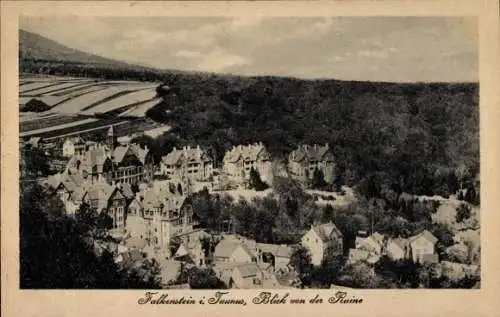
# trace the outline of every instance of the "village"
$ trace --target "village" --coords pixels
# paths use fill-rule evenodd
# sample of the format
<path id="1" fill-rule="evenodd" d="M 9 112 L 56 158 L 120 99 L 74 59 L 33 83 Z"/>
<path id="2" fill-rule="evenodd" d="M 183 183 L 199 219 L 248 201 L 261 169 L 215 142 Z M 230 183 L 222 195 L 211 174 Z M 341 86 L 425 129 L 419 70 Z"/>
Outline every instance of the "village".
<path id="1" fill-rule="evenodd" d="M 218 162 L 204 149 L 196 144 L 173 149 L 156 164 L 148 147 L 131 142 L 131 137 L 118 137 L 111 125 L 104 140 L 85 140 L 81 137 L 69 137 L 61 141 L 62 145 L 58 150 L 65 159 L 54 162 L 57 173 L 38 180 L 45 188 L 59 196 L 64 205 L 67 217 L 75 217 L 84 207 L 106 216 L 109 221 L 104 237 L 93 241 L 96 254 L 111 252 L 116 264 L 123 268 L 140 268 L 147 261 L 153 261 L 159 267 L 162 288 L 191 288 L 189 279 L 181 279 L 182 272 L 194 268 L 208 270 L 219 280 L 218 288 L 257 289 L 305 288 L 301 270 L 296 264 L 297 254 L 304 249 L 311 267 L 321 268 L 330 257 L 343 257 L 346 266 L 355 267 L 359 265 L 370 272 L 382 261 L 406 261 L 432 268 L 433 274 L 455 280 L 480 276 L 479 245 L 479 211 L 475 209 L 465 221 L 457 222 L 454 215 L 462 202 L 455 198 L 445 199 L 439 196 L 418 198 L 430 201 L 439 201 L 440 206 L 433 216 L 436 223 L 448 221 L 455 230 L 446 250 L 438 252 L 444 243 L 427 229 L 406 237 L 393 237 L 371 230 L 358 231 L 353 245 L 345 246 L 346 238 L 334 220 L 316 221 L 292 243 L 267 243 L 236 233 L 231 224 L 221 223 L 218 231 L 203 227 L 194 209 L 187 202 L 194 193 L 202 192 L 231 195 L 236 199 L 250 200 L 254 197 L 272 196 L 274 178 L 286 178 L 301 185 L 319 206 L 346 206 L 357 199 L 351 189 L 343 185 L 340 191 L 312 188 L 311 183 L 318 182 L 331 185 L 335 177 L 336 161 L 329 144 L 302 144 L 289 154 L 287 162 L 277 165 L 263 142 L 235 145 L 225 153 L 222 162 Z M 21 144 L 24 149 L 44 147 L 39 138 Z M 450 255 L 443 260 L 438 253 Z M 344 286 L 331 284 L 331 288 Z"/>

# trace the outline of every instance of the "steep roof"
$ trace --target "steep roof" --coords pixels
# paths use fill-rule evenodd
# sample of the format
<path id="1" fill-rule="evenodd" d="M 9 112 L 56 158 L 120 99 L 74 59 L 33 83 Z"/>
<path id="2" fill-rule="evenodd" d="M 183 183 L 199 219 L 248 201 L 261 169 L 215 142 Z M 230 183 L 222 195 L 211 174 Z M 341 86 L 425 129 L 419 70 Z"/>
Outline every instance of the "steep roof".
<path id="1" fill-rule="evenodd" d="M 239 271 L 239 272 L 243 278 L 255 277 L 259 275 L 261 273 L 261 269 L 259 267 L 256 263 L 249 263 L 247 264 L 242 264 L 235 267 L 234 270 Z"/>
<path id="2" fill-rule="evenodd" d="M 161 158 L 163 162 L 168 165 L 174 165 L 178 163 L 182 159 L 189 161 L 196 162 L 204 161 L 204 162 L 208 161 L 212 161 L 212 158 L 203 150 L 198 146 L 196 148 L 186 147 L 179 149 L 174 148 L 171 152 L 167 154 L 168 155 Z"/>
<path id="3" fill-rule="evenodd" d="M 295 150 L 290 153 L 289 158 L 292 161 L 296 162 L 300 162 L 306 159 L 308 160 L 321 161 L 323 160 L 325 156 L 330 150 L 330 149 L 328 144 L 321 146 L 315 145 L 301 145 Z"/>
<path id="4" fill-rule="evenodd" d="M 182 196 L 177 194 L 173 194 L 168 190 L 161 187 L 150 187 L 142 191 L 138 194 L 140 203 L 143 205 L 146 210 L 148 210 L 151 208 L 165 207 L 169 210 L 175 209 L 179 209 L 183 204 L 187 196 Z"/>
<path id="5" fill-rule="evenodd" d="M 260 154 L 265 151 L 267 153 L 265 146 L 261 143 L 254 143 L 256 144 L 245 145 L 241 145 L 233 147 L 230 151 L 226 152 L 224 158 L 224 162 L 233 163 L 237 161 L 241 158 L 246 161 L 247 160 L 257 160 Z"/>
<path id="6" fill-rule="evenodd" d="M 114 136 L 114 130 L 113 125 L 111 125 L 108 130 L 107 135 L 110 136 Z"/>
<path id="7" fill-rule="evenodd" d="M 134 199 L 135 196 L 134 193 L 131 188 L 130 184 L 126 183 L 121 183 L 123 184 L 119 184 L 119 188 L 122 193 L 126 198 L 126 199 L 130 200 Z"/>
<path id="8" fill-rule="evenodd" d="M 107 158 L 109 158 L 108 154 L 105 147 L 101 146 L 90 150 L 86 152 L 82 161 L 81 164 L 83 170 L 91 173 L 94 168 L 96 168 L 98 173 L 102 173 L 104 164 Z"/>
<path id="9" fill-rule="evenodd" d="M 119 163 L 122 162 L 126 155 L 130 151 L 143 165 L 145 162 L 146 158 L 149 151 L 148 149 L 143 149 L 139 146 L 136 144 L 129 144 L 125 145 L 121 145 L 116 147 L 113 152 L 112 156 L 115 163 Z"/>
<path id="10" fill-rule="evenodd" d="M 84 196 L 91 200 L 98 200 L 98 208 L 101 209 L 106 208 L 109 201 L 112 196 L 116 191 L 120 192 L 116 186 L 112 186 L 105 182 L 101 182 L 99 183 L 95 183 L 90 186 L 86 192 Z"/>
<path id="11" fill-rule="evenodd" d="M 389 240 L 388 244 L 393 243 L 397 246 L 402 250 L 403 250 L 407 247 L 408 243 L 408 241 L 409 240 L 398 237 L 399 238 L 396 238 Z"/>
<path id="12" fill-rule="evenodd" d="M 312 226 L 311 230 L 313 230 L 320 238 L 323 242 L 327 242 L 331 240 L 336 236 L 338 237 L 342 237 L 342 234 L 338 228 L 332 223 L 334 222 L 330 222 L 315 226 Z"/>
<path id="13" fill-rule="evenodd" d="M 64 171 L 64 172 L 49 176 L 47 183 L 49 186 L 55 189 L 62 185 L 66 188 L 68 192 L 74 192 L 83 184 L 84 180 L 82 176 L 78 174 L 71 174 L 67 172 L 69 171 Z"/>
<path id="14" fill-rule="evenodd" d="M 427 230 L 425 230 L 420 233 L 416 235 L 409 238 L 408 240 L 410 244 L 411 244 L 415 241 L 422 238 L 434 244 L 439 240 L 431 233 Z"/>
<path id="15" fill-rule="evenodd" d="M 214 255 L 216 257 L 229 258 L 237 248 L 241 246 L 241 245 L 238 241 L 226 239 L 223 239 L 216 245 Z"/>

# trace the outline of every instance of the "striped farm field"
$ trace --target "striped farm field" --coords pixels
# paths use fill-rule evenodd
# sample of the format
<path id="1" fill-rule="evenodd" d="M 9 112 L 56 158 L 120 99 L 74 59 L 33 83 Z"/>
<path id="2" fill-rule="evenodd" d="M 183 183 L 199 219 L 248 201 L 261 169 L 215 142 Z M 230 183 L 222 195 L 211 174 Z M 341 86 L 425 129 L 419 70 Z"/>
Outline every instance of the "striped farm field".
<path id="1" fill-rule="evenodd" d="M 79 120 L 76 121 L 73 119 L 69 122 L 62 124 L 53 125 L 48 127 L 37 129 L 26 131 L 20 131 L 20 137 L 26 137 L 41 136 L 45 137 L 51 133 L 57 132 L 63 130 L 68 130 L 68 128 L 75 128 L 79 129 L 87 124 L 98 122 L 100 120 L 92 118 L 87 119 Z"/>
<path id="2" fill-rule="evenodd" d="M 20 132 L 24 132 L 44 129 L 57 126 L 80 121 L 87 119 L 87 117 L 78 116 L 72 115 L 64 115 L 57 114 L 44 117 L 40 117 L 35 120 L 25 121 L 20 123 Z"/>
<path id="3" fill-rule="evenodd" d="M 60 125 L 52 128 L 29 131 L 24 133 L 20 133 L 20 137 L 24 138 L 37 137 L 42 137 L 45 139 L 66 137 L 72 135 L 80 135 L 82 134 L 109 128 L 111 126 L 117 127 L 121 125 L 128 125 L 130 121 L 119 118 L 114 118 L 110 119 L 86 119 L 86 121 L 81 120 L 72 124 Z"/>
<path id="4" fill-rule="evenodd" d="M 24 96 L 26 94 L 34 90 L 40 89 L 56 85 L 56 83 L 52 82 L 34 82 L 19 87 L 20 93 L 20 95 Z"/>
<path id="5" fill-rule="evenodd" d="M 154 88 L 150 88 L 128 93 L 114 98 L 113 98 L 94 107 L 82 112 L 83 114 L 104 113 L 115 110 L 119 108 L 141 103 L 148 101 L 156 97 L 156 91 Z"/>
<path id="6" fill-rule="evenodd" d="M 86 85 L 88 83 L 68 82 L 66 83 L 60 83 L 56 85 L 30 91 L 26 93 L 26 95 L 37 96 L 46 95 L 50 95 L 54 93 L 56 93 L 68 88 L 72 88 L 79 87 L 83 85 Z"/>
<path id="7" fill-rule="evenodd" d="M 40 120 L 43 118 L 45 118 L 59 116 L 59 114 L 53 113 L 44 113 L 42 114 L 38 113 L 22 112 L 21 111 L 19 120 L 20 124 L 26 122 L 38 120 Z"/>
<path id="8" fill-rule="evenodd" d="M 63 113 L 78 113 L 89 108 L 90 107 L 109 98 L 118 94 L 123 93 L 129 91 L 129 88 L 125 87 L 116 86 L 112 86 L 104 89 L 84 94 L 69 100 L 60 104 L 51 110 L 56 111 Z"/>
<path id="9" fill-rule="evenodd" d="M 155 99 L 139 104 L 126 111 L 119 115 L 122 116 L 141 117 L 145 117 L 146 111 L 161 102 L 162 98 L 155 98 Z"/>
<path id="10" fill-rule="evenodd" d="M 52 95 L 56 96 L 60 96 L 75 97 L 84 94 L 88 92 L 91 92 L 103 89 L 109 87 L 109 85 L 105 83 L 85 83 L 87 84 L 80 85 L 76 87 L 64 89 L 56 92 L 53 92 Z"/>
<path id="11" fill-rule="evenodd" d="M 154 127 L 151 122 L 146 122 L 144 116 L 145 111 L 159 102 L 156 92 L 157 84 L 150 82 L 103 80 L 97 79 L 45 76 L 26 76 L 20 79 L 19 91 L 20 121 L 19 128 L 20 138 L 40 137 L 54 139 L 72 135 L 94 135 L 102 133 L 102 129 L 115 125 L 125 132 L 129 130 L 133 133 Z M 133 114 L 135 118 L 120 116 L 124 111 Z M 25 110 L 39 112 L 24 112 Z"/>

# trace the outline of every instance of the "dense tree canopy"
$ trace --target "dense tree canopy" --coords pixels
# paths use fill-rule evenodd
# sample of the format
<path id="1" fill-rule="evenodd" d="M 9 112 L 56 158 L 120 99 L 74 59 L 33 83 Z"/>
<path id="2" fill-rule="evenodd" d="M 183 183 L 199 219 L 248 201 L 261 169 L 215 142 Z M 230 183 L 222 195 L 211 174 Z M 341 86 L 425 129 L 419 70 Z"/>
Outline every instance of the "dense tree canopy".
<path id="1" fill-rule="evenodd" d="M 94 251 L 93 241 L 98 237 L 90 227 L 95 223 L 91 212 L 84 207 L 85 215 L 81 215 L 78 220 L 65 216 L 64 207 L 58 197 L 36 184 L 32 183 L 27 185 L 22 183 L 20 201 L 20 288 L 60 288 L 64 289 L 83 288 L 159 288 L 156 277 L 159 272 L 153 272 L 152 267 L 143 266 L 138 270 L 123 270 L 115 264 L 113 257 L 110 253 L 105 251 L 100 257 Z"/>
<path id="2" fill-rule="evenodd" d="M 275 158 L 284 158 L 300 143 L 330 143 L 338 161 L 342 162 L 337 176 L 351 186 L 365 181 L 368 195 L 379 196 L 380 184 L 386 184 L 396 191 L 430 195 L 437 194 L 445 196 L 453 193 L 461 186 L 471 181 L 479 171 L 479 137 L 478 86 L 473 84 L 395 84 L 323 80 L 309 81 L 289 78 L 263 77 L 244 78 L 217 76 L 190 76 L 186 75 L 168 79 L 165 84 L 172 86 L 170 93 L 164 97 L 164 101 L 149 111 L 148 115 L 155 120 L 171 124 L 182 141 L 198 143 L 213 149 L 215 157 L 220 161 L 225 151 L 232 145 L 263 141 Z"/>

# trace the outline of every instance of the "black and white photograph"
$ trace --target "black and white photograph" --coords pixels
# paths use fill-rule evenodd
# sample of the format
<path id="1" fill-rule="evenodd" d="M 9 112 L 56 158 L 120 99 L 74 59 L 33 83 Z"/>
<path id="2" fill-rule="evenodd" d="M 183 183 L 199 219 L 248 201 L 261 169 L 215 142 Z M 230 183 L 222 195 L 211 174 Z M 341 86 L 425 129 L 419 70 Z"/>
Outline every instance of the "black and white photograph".
<path id="1" fill-rule="evenodd" d="M 186 289 L 288 289 L 481 289 L 481 217 L 479 91 L 479 19 L 475 16 L 274 16 L 23 16 L 19 16 L 18 79 L 19 117 L 19 288 L 24 289 Z"/>

